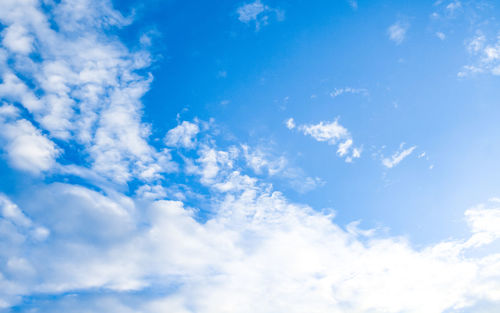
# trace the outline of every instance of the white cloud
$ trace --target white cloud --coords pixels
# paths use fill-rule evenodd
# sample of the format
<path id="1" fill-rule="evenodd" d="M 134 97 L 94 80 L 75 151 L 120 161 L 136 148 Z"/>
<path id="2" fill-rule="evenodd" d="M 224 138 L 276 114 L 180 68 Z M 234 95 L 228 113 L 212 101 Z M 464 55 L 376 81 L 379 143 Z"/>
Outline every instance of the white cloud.
<path id="1" fill-rule="evenodd" d="M 446 7 L 446 9 L 450 14 L 454 14 L 455 12 L 456 11 L 462 8 L 462 5 L 460 1 L 452 1 L 454 2 L 450 2 Z"/>
<path id="2" fill-rule="evenodd" d="M 55 144 L 40 132 L 32 123 L 25 119 L 18 119 L 18 111 L 15 107 L 8 105 L 3 105 L 0 109 L 0 142 L 6 148 L 8 160 L 13 167 L 36 174 L 52 169 L 56 163 L 56 159 L 59 155 L 61 151 L 57 148 Z"/>
<path id="3" fill-rule="evenodd" d="M 230 177 L 247 180 L 236 184 L 243 188 L 217 202 L 214 214 L 206 223 L 197 223 L 191 210 L 178 201 L 152 201 L 137 209 L 133 200 L 122 195 L 105 196 L 84 188 L 58 184 L 36 196 L 29 209 L 36 218 L 41 219 L 52 229 L 55 242 L 60 241 L 58 247 L 31 246 L 32 254 L 25 256 L 10 252 L 11 273 L 17 268 L 30 267 L 31 276 L 24 281 L 3 279 L 2 284 L 18 284 L 16 289 L 3 289 L 0 296 L 6 303 L 15 303 L 15 295 L 37 291 L 56 293 L 73 292 L 75 301 L 65 312 L 75 312 L 89 305 L 75 290 L 111 290 L 110 311 L 126 309 L 150 313 L 171 310 L 178 312 L 217 312 L 222 309 L 234 312 L 302 312 L 309 310 L 316 312 L 340 312 L 348 308 L 353 312 L 441 312 L 466 308 L 483 301 L 499 301 L 500 255 L 469 258 L 464 256 L 477 246 L 467 245 L 468 240 L 444 241 L 415 249 L 404 238 L 381 236 L 374 230 L 359 230 L 355 222 L 344 230 L 331 221 L 331 216 L 321 214 L 308 207 L 291 203 L 280 194 L 259 186 L 258 181 L 232 172 Z M 484 223 L 488 216 L 498 216 L 494 208 L 482 208 L 480 212 L 475 209 L 466 215 L 472 224 L 473 237 L 482 232 L 498 234 L 498 223 Z M 170 285 L 178 286 L 167 293 L 138 298 L 132 302 L 121 302 L 120 291 L 161 288 Z M 64 210 L 52 204 L 62 202 L 71 204 L 77 211 Z M 45 311 L 53 311 L 65 298 L 55 298 Z M 140 212 L 144 215 L 138 220 L 143 226 L 134 226 L 132 217 Z M 83 231 L 90 220 L 95 234 Z M 10 242 L 11 246 L 24 247 L 22 242 Z M 56 209 L 52 216 L 45 213 L 48 209 Z M 212 185 L 216 190 L 222 190 L 220 186 Z M 53 195 L 47 199 L 46 191 Z"/>
<path id="4" fill-rule="evenodd" d="M 500 238 L 500 227 L 498 226 L 500 222 L 500 208 L 497 208 L 498 202 L 490 199 L 490 203 L 487 205 L 482 204 L 465 212 L 466 217 L 473 235 L 466 244 L 469 246 L 480 246 L 488 244 L 499 238 Z"/>
<path id="5" fill-rule="evenodd" d="M 317 124 L 313 124 L 305 125 L 300 126 L 300 130 L 306 135 L 310 135 L 312 137 L 316 140 L 322 142 L 328 142 L 328 144 L 334 145 L 340 140 L 349 137 L 349 133 L 347 129 L 338 123 L 338 120 L 334 120 L 333 122 L 321 122 Z"/>
<path id="6" fill-rule="evenodd" d="M 172 171 L 175 167 L 169 160 L 168 151 L 158 151 L 148 144 L 149 126 L 141 121 L 142 104 L 139 100 L 149 88 L 152 76 L 148 74 L 138 74 L 138 70 L 145 68 L 150 62 L 149 52 L 142 50 L 131 52 L 117 39 L 100 33 L 105 28 L 123 26 L 131 22 L 110 6 L 108 1 L 77 0 L 47 3 L 44 10 L 34 1 L 8 1 L 0 2 L 0 22 L 4 27 L 2 44 L 6 49 L 0 49 L 6 58 L 0 58 L 0 74 L 4 80 L 0 85 L 0 96 L 10 102 L 20 102 L 32 116 L 39 133 L 48 140 L 55 139 L 70 143 L 88 156 L 93 170 L 101 176 L 119 183 L 125 183 L 134 177 L 147 180 L 159 178 L 159 173 Z M 39 144 L 37 153 L 50 150 L 47 144 Z M 39 162 L 38 167 L 44 170 L 48 167 Z M 48 153 L 45 159 L 49 160 L 54 153 Z M 25 56 L 29 52 L 34 52 L 34 56 Z M 2 148 L 13 148 L 18 146 L 3 146 Z"/>
<path id="7" fill-rule="evenodd" d="M 409 25 L 410 24 L 399 21 L 389 27 L 387 31 L 390 40 L 394 41 L 397 45 L 401 44 L 404 40 L 406 36 L 406 33 L 409 27 Z"/>
<path id="8" fill-rule="evenodd" d="M 338 119 L 331 122 L 323 121 L 317 124 L 309 124 L 301 125 L 297 128 L 305 135 L 309 135 L 319 142 L 326 142 L 330 145 L 338 145 L 337 154 L 341 157 L 346 157 L 346 162 L 352 162 L 353 158 L 359 158 L 361 153 L 361 149 L 353 147 L 353 142 L 351 135 L 347 129 L 338 123 Z M 347 153 L 351 152 L 350 157 Z"/>
<path id="9" fill-rule="evenodd" d="M 30 36 L 25 28 L 21 25 L 16 24 L 12 24 L 2 32 L 3 37 L 2 41 L 3 45 L 13 52 L 24 54 L 28 54 L 32 51 L 33 37 Z"/>
<path id="10" fill-rule="evenodd" d="M 382 159 L 382 163 L 385 167 L 390 168 L 392 168 L 400 163 L 401 161 L 412 153 L 416 147 L 417 146 L 413 146 L 409 148 L 405 149 L 403 149 L 403 144 L 401 144 L 400 147 L 391 157 Z"/>
<path id="11" fill-rule="evenodd" d="M 480 206 L 465 212 L 473 233 L 469 238 L 444 241 L 415 248 L 404 238 L 378 234 L 376 230 L 360 230 L 355 222 L 344 229 L 332 221 L 332 215 L 319 213 L 310 207 L 293 203 L 269 184 L 243 173 L 247 167 L 267 172 L 286 171 L 259 151 L 234 147 L 220 149 L 209 139 L 195 146 L 197 157 L 182 156 L 184 178 L 193 180 L 193 188 L 207 189 L 198 207 L 192 200 L 196 195 L 186 201 L 158 200 L 169 196 L 169 190 L 185 190 L 180 184 L 163 182 L 161 173 L 173 166 L 168 151 L 154 148 L 148 143 L 149 127 L 141 121 L 141 97 L 149 88 L 150 77 L 137 74 L 149 61 L 147 55 L 133 53 L 95 29 L 129 23 L 105 1 L 94 2 L 86 1 L 45 2 L 46 6 L 54 6 L 55 23 L 61 24 L 57 32 L 49 26 L 47 15 L 32 1 L 0 1 L 0 22 L 10 27 L 16 19 L 38 43 L 30 49 L 40 49 L 41 60 L 31 60 L 33 66 L 17 77 L 18 64 L 1 64 L 4 99 L 9 103 L 0 107 L 2 148 L 11 160 L 34 172 L 48 171 L 55 167 L 59 149 L 53 142 L 57 139 L 89 156 L 90 164 L 59 165 L 60 173 L 71 173 L 84 180 L 87 187 L 65 183 L 37 183 L 24 188 L 17 204 L 6 196 L 0 195 L 0 310 L 10 311 L 16 303 L 23 310 L 42 312 L 201 312 L 336 312 L 437 313 L 471 307 L 484 301 L 500 303 L 500 254 L 481 250 L 484 256 L 468 257 L 478 247 L 484 249 L 499 237 L 497 202 L 492 207 Z M 297 126 L 305 135 L 336 146 L 338 154 L 346 158 L 360 157 L 361 149 L 353 146 L 351 134 L 337 121 Z M 140 186 L 133 192 L 121 185 L 100 183 L 95 186 L 89 176 L 121 183 L 133 178 Z M 40 98 L 22 78 L 26 75 L 44 92 Z M 305 189 L 322 183 L 319 178 L 305 178 L 302 184 Z M 192 135 L 185 141 L 186 132 L 181 131 L 176 144 L 191 145 Z M 24 106 L 33 121 L 22 116 L 14 105 Z M 27 51 L 11 50 L 15 59 Z M 22 296 L 29 300 L 28 308 L 24 307 Z M 246 161 L 244 167 L 237 164 L 242 158 Z M 196 210 L 205 210 L 205 217 Z"/>
<path id="12" fill-rule="evenodd" d="M 273 13 L 278 21 L 284 20 L 284 11 L 278 9 L 272 8 L 268 6 L 263 4 L 260 0 L 256 0 L 255 2 L 249 3 L 244 4 L 237 9 L 237 12 L 239 21 L 247 24 L 253 22 L 254 22 L 257 31 L 263 26 L 267 25 L 269 20 L 270 15 Z"/>
<path id="13" fill-rule="evenodd" d="M 457 75 L 460 77 L 465 77 L 473 74 L 486 73 L 494 75 L 500 75 L 500 38 L 495 41 L 487 40 L 486 36 L 480 32 L 477 32 L 473 38 L 467 42 L 466 47 L 470 55 L 474 57 L 475 61 L 471 64 L 463 66 L 462 70 Z"/>
<path id="14" fill-rule="evenodd" d="M 197 134 L 198 134 L 200 130 L 197 124 L 188 122 L 184 120 L 181 124 L 170 130 L 168 132 L 165 138 L 165 142 L 168 146 L 190 148 L 194 148 L 196 144 L 195 138 Z"/>
<path id="15" fill-rule="evenodd" d="M 446 39 L 446 35 L 444 33 L 440 32 L 436 32 L 436 36 L 441 40 L 445 40 Z"/>
<path id="16" fill-rule="evenodd" d="M 293 130 L 296 126 L 295 122 L 293 118 L 289 118 L 286 122 L 286 127 L 291 130 L 292 128 Z"/>
<path id="17" fill-rule="evenodd" d="M 253 149 L 246 145 L 242 145 L 243 155 L 245 159 L 248 166 L 253 169 L 254 173 L 261 174 L 264 170 L 270 175 L 274 175 L 280 172 L 285 168 L 287 164 L 287 160 L 283 156 L 275 158 L 273 158 L 267 154 L 261 149 Z"/>
<path id="18" fill-rule="evenodd" d="M 349 93 L 350 94 L 361 94 L 366 95 L 368 94 L 368 90 L 363 88 L 355 88 L 349 87 L 345 87 L 343 88 L 335 88 L 335 90 L 330 93 L 330 96 L 333 98 L 337 97 L 343 94 Z"/>

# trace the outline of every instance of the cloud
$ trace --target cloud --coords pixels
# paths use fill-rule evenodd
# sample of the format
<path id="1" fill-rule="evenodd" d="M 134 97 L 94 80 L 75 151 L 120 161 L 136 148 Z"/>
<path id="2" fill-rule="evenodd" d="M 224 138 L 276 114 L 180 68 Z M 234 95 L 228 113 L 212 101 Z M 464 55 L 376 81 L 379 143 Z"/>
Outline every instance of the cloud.
<path id="1" fill-rule="evenodd" d="M 0 74 L 3 78 L 0 87 L 0 96 L 11 104 L 18 103 L 24 107 L 33 119 L 30 127 L 24 122 L 23 129 L 37 135 L 25 138 L 34 149 L 33 155 L 38 155 L 37 163 L 30 157 L 31 153 L 18 145 L 15 140 L 9 145 L 3 146 L 8 155 L 17 154 L 22 156 L 16 164 L 26 169 L 29 163 L 35 164 L 32 171 L 44 171 L 55 165 L 54 158 L 57 154 L 50 144 L 51 140 L 62 140 L 88 156 L 87 160 L 92 164 L 92 170 L 100 176 L 122 184 L 134 178 L 148 180 L 160 178 L 159 173 L 175 170 L 175 165 L 170 162 L 167 149 L 158 151 L 148 144 L 149 126 L 141 121 L 142 104 L 139 99 L 148 91 L 152 76 L 146 73 L 141 75 L 137 73 L 151 63 L 149 53 L 143 49 L 132 53 L 114 37 L 102 35 L 102 31 L 111 27 L 122 27 L 131 22 L 110 6 L 108 1 L 96 2 L 84 0 L 76 1 L 50 2 L 43 9 L 34 1 L 2 1 L 0 5 L 0 22 L 4 27 L 1 52 L 5 57 L 0 59 Z M 51 10 L 49 15 L 43 10 Z"/>
<path id="2" fill-rule="evenodd" d="M 353 158 L 359 158 L 361 154 L 361 148 L 353 148 L 353 142 L 351 135 L 347 129 L 338 123 L 338 119 L 331 122 L 322 121 L 317 124 L 307 124 L 301 125 L 297 128 L 305 135 L 309 135 L 319 142 L 326 142 L 330 145 L 337 145 L 337 155 L 341 157 L 345 157 L 346 162 L 352 162 Z M 348 155 L 350 151 L 352 155 Z"/>
<path id="3" fill-rule="evenodd" d="M 381 234 L 375 229 L 362 230 L 356 221 L 345 228 L 334 222 L 332 214 L 319 212 L 311 207 L 291 201 L 269 183 L 250 174 L 249 170 L 276 175 L 290 171 L 279 156 L 276 162 L 261 150 L 239 145 L 219 146 L 214 134 L 194 141 L 195 123 L 183 122 L 165 139 L 175 145 L 193 147 L 186 155 L 148 144 L 150 127 L 141 121 L 141 97 L 149 88 L 151 75 L 141 74 L 150 62 L 146 52 L 131 52 L 113 37 L 106 37 L 109 27 L 122 27 L 130 22 L 105 1 L 76 1 L 46 2 L 50 15 L 32 1 L 0 1 L 0 22 L 7 27 L 17 23 L 26 29 L 25 36 L 34 36 L 32 50 L 40 54 L 35 58 L 25 54 L 28 50 L 2 46 L 0 55 L 2 82 L 0 91 L 5 102 L 0 108 L 1 147 L 14 167 L 49 175 L 56 170 L 57 174 L 22 187 L 19 195 L 0 195 L 0 310 L 23 312 L 201 312 L 335 312 L 440 313 L 500 302 L 500 255 L 487 249 L 499 238 L 498 201 L 472 208 L 464 214 L 473 234 L 464 238 L 446 240 L 416 248 L 405 238 Z M 296 126 L 297 130 L 319 141 L 337 146 L 337 154 L 347 158 L 361 155 L 348 130 L 336 120 Z M 320 178 L 305 178 L 301 184 L 307 188 L 321 184 Z M 60 161 L 66 153 L 73 153 L 89 161 L 70 158 Z M 167 175 L 174 167 L 180 172 L 178 181 Z M 17 61 L 21 59 L 33 65 L 26 69 Z M 173 152 L 180 163 L 170 161 Z M 480 256 L 469 256 L 479 250 Z"/>
<path id="4" fill-rule="evenodd" d="M 295 122 L 293 118 L 289 118 L 286 122 L 286 127 L 290 130 L 295 128 L 296 127 Z"/>
<path id="5" fill-rule="evenodd" d="M 335 88 L 335 90 L 330 93 L 331 98 L 335 98 L 343 94 L 362 94 L 366 96 L 368 94 L 368 90 L 363 88 L 358 88 L 347 87 L 343 88 Z"/>
<path id="6" fill-rule="evenodd" d="M 188 122 L 184 120 L 181 124 L 172 129 L 168 131 L 165 138 L 165 142 L 168 146 L 190 148 L 194 148 L 196 143 L 195 141 L 195 137 L 199 132 L 200 130 L 197 124 Z"/>
<path id="7" fill-rule="evenodd" d="M 268 6 L 263 4 L 260 0 L 256 0 L 255 2 L 249 3 L 244 4 L 237 9 L 238 19 L 241 22 L 248 24 L 254 22 L 257 32 L 263 26 L 268 25 L 269 18 L 273 13 L 278 21 L 284 21 L 284 11 L 278 9 L 272 8 Z"/>
<path id="8" fill-rule="evenodd" d="M 2 44 L 10 50 L 17 53 L 26 54 L 30 53 L 32 51 L 33 37 L 29 35 L 26 29 L 21 25 L 14 24 L 6 28 L 2 33 L 3 37 Z"/>
<path id="9" fill-rule="evenodd" d="M 446 39 L 446 35 L 444 33 L 440 32 L 436 32 L 436 36 L 441 40 L 445 40 Z"/>
<path id="10" fill-rule="evenodd" d="M 482 32 L 477 32 L 475 36 L 466 43 L 466 48 L 469 54 L 476 60 L 471 64 L 463 66 L 462 70 L 457 75 L 460 77 L 466 77 L 474 74 L 487 73 L 497 76 L 500 75 L 500 39 L 495 40 L 497 41 L 488 40 Z"/>
<path id="11" fill-rule="evenodd" d="M 413 146 L 409 148 L 405 149 L 403 149 L 404 144 L 401 144 L 400 147 L 391 157 L 382 159 L 382 164 L 387 168 L 392 168 L 397 165 L 405 158 L 411 154 L 416 148 L 416 146 Z"/>
<path id="12" fill-rule="evenodd" d="M 249 180 L 244 188 L 217 201 L 214 215 L 205 223 L 196 222 L 192 211 L 180 202 L 163 200 L 139 203 L 123 195 L 101 195 L 85 188 L 63 184 L 49 185 L 50 203 L 45 202 L 45 192 L 35 194 L 34 204 L 26 205 L 31 215 L 43 220 L 46 226 L 53 230 L 51 236 L 56 246 L 34 245 L 29 255 L 9 254 L 11 267 L 1 269 L 12 273 L 16 268 L 29 267 L 33 276 L 22 281 L 18 276 L 14 281 L 3 278 L 2 285 L 17 284 L 17 289 L 2 289 L 1 297 L 7 303 L 14 300 L 6 291 L 28 294 L 35 291 L 74 294 L 71 306 L 65 306 L 69 312 L 76 312 L 94 303 L 107 304 L 110 312 L 124 310 L 147 312 L 177 311 L 216 312 L 222 308 L 236 312 L 302 312 L 309 309 L 315 312 L 339 312 L 347 308 L 354 312 L 441 312 L 469 307 L 482 301 L 500 301 L 498 293 L 500 256 L 496 254 L 471 258 L 464 256 L 472 250 L 492 242 L 479 241 L 473 246 L 467 244 L 471 239 L 440 242 L 415 249 L 404 238 L 381 236 L 374 230 L 360 230 L 354 223 L 345 230 L 333 223 L 330 216 L 314 211 L 309 207 L 291 203 L 282 195 L 269 189 L 255 180 Z M 473 230 L 472 238 L 483 232 L 498 234 L 498 223 L 483 223 L 490 216 L 498 216 L 495 207 L 477 207 L 465 215 Z M 168 294 L 159 293 L 129 302 L 127 290 L 153 290 L 157 288 L 169 288 Z M 52 311 L 70 300 L 63 296 L 40 301 L 41 312 Z M 77 209 L 73 212 L 59 209 L 49 216 L 46 212 L 61 200 Z M 10 242 L 10 246 L 21 252 L 24 242 Z M 143 226 L 134 225 L 135 215 L 141 213 Z M 93 234 L 86 231 L 87 219 L 93 221 Z M 232 171 L 227 179 L 241 176 Z M 85 298 L 76 290 L 88 290 Z M 87 301 L 89 294 L 96 301 Z M 12 260 L 22 260 L 17 266 Z M 220 190 L 215 184 L 208 187 Z M 103 296 L 102 290 L 110 290 Z M 36 304 L 36 297 L 30 301 Z"/>
<path id="13" fill-rule="evenodd" d="M 387 33 L 389 37 L 389 39 L 396 43 L 396 45 L 397 45 L 401 44 L 404 40 L 406 36 L 406 33 L 409 27 L 409 25 L 410 24 L 399 21 L 392 25 L 388 28 Z"/>
<path id="14" fill-rule="evenodd" d="M 34 174 L 39 174 L 44 171 L 47 171 L 53 168 L 56 162 L 56 158 L 60 155 L 61 150 L 50 140 L 45 136 L 28 120 L 19 118 L 19 112 L 17 108 L 9 105 L 4 105 L 0 107 L 0 140 L 7 151 L 8 162 L 14 167 L 21 170 L 30 172 Z"/>

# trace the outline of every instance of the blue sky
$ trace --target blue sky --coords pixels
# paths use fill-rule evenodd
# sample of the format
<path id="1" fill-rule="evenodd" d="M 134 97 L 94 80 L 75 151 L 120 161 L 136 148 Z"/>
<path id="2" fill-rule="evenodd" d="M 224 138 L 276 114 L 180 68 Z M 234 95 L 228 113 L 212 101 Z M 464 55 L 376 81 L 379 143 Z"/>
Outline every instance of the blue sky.
<path id="1" fill-rule="evenodd" d="M 0 2 L 0 225 L 0 312 L 387 312 L 466 312 L 493 313 L 500 303 L 500 205 L 499 91 L 500 74 L 499 7 L 495 1 L 239 1 L 195 2 L 176 1 L 8 0 Z"/>

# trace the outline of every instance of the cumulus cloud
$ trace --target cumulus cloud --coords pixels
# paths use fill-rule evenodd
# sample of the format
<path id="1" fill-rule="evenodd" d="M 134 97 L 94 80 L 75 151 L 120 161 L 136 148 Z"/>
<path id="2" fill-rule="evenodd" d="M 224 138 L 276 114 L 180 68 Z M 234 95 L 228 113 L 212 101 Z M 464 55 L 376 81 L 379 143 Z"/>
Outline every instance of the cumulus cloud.
<path id="1" fill-rule="evenodd" d="M 404 145 L 404 143 L 402 143 L 399 148 L 391 157 L 383 158 L 382 160 L 382 164 L 387 168 L 392 168 L 399 164 L 404 159 L 412 153 L 416 148 L 416 146 L 413 146 L 409 148 L 405 149 L 403 149 Z"/>
<path id="2" fill-rule="evenodd" d="M 35 200 L 25 208 L 50 228 L 56 246 L 34 245 L 29 255 L 10 253 L 11 268 L 30 267 L 32 275 L 24 280 L 3 278 L 3 286 L 16 285 L 18 289 L 8 288 L 1 295 L 4 303 L 15 303 L 15 296 L 38 291 L 62 293 L 86 289 L 97 299 L 91 303 L 108 303 L 110 312 L 122 309 L 145 312 L 161 312 L 166 310 L 208 312 L 227 310 L 234 312 L 302 312 L 307 309 L 316 312 L 341 312 L 347 308 L 355 312 L 441 312 L 469 307 L 482 301 L 500 301 L 499 278 L 500 255 L 494 254 L 479 258 L 467 258 L 465 253 L 492 242 L 481 240 L 472 245 L 467 244 L 470 239 L 440 242 L 416 249 L 404 238 L 381 236 L 375 231 L 362 231 L 354 224 L 344 230 L 333 222 L 330 215 L 319 213 L 306 206 L 291 203 L 284 196 L 253 179 L 247 178 L 243 187 L 215 202 L 214 215 L 205 223 L 196 222 L 193 211 L 180 202 L 162 200 L 139 203 L 123 195 L 103 195 L 82 187 L 60 184 L 49 186 L 50 202 L 43 201 L 45 191 L 35 193 Z M 498 217 L 498 208 L 477 207 L 466 213 L 466 219 L 470 221 L 473 233 L 472 238 L 481 233 L 494 234 L 493 240 L 498 238 L 498 223 L 485 222 L 489 216 Z M 178 286 L 165 294 L 156 294 L 127 303 L 124 291 L 163 288 Z M 77 291 L 67 312 L 76 312 L 90 305 Z M 57 202 L 70 203 L 74 210 L 57 210 L 52 216 L 44 213 Z M 66 298 L 53 298 L 43 312 L 65 304 Z M 20 252 L 26 243 L 9 240 L 9 245 Z M 223 178 L 228 182 L 242 176 L 233 171 Z M 95 288 L 112 291 L 105 298 L 94 292 Z M 90 234 L 85 228 L 91 221 L 94 231 Z M 220 190 L 215 184 L 208 187 Z M 89 308 L 90 312 L 96 312 L 97 308 Z M 142 213 L 142 219 L 133 218 Z"/>
<path id="3" fill-rule="evenodd" d="M 195 137 L 200 130 L 197 124 L 188 122 L 184 120 L 181 124 L 170 130 L 168 132 L 165 138 L 165 142 L 168 146 L 189 148 L 193 148 L 195 145 Z"/>
<path id="4" fill-rule="evenodd" d="M 257 31 L 263 26 L 267 25 L 269 21 L 270 16 L 274 14 L 278 21 L 282 21 L 284 18 L 284 11 L 264 5 L 260 0 L 256 0 L 255 2 L 249 3 L 244 4 L 237 9 L 238 19 L 241 22 L 246 23 L 244 24 L 254 23 Z"/>
<path id="5" fill-rule="evenodd" d="M 69 142 L 89 157 L 93 171 L 99 175 L 123 184 L 135 177 L 146 179 L 159 178 L 159 173 L 171 171 L 176 167 L 169 162 L 168 150 L 158 151 L 148 144 L 149 126 L 141 121 L 142 104 L 139 100 L 149 88 L 152 76 L 148 74 L 139 75 L 138 71 L 150 64 L 149 52 L 142 50 L 132 52 L 115 38 L 101 35 L 102 31 L 110 27 L 122 27 L 130 22 L 110 6 L 108 1 L 97 2 L 83 0 L 75 1 L 50 2 L 43 8 L 35 1 L 2 1 L 0 5 L 0 22 L 5 28 L 2 32 L 2 42 L 0 72 L 2 79 L 0 86 L 0 97 L 12 103 L 20 103 L 33 118 L 32 126 L 19 122 L 25 131 L 30 127 L 38 128 L 28 130 L 35 136 L 24 137 L 34 149 L 33 155 L 38 155 L 41 161 L 34 166 L 40 171 L 54 165 L 53 158 L 56 154 L 49 141 L 55 139 Z M 31 153 L 13 142 L 5 147 L 8 155 L 16 154 L 24 156 L 16 164 L 27 169 Z M 50 10 L 50 15 L 43 10 Z"/>
<path id="6" fill-rule="evenodd" d="M 359 158 L 361 154 L 361 149 L 353 147 L 353 141 L 349 132 L 346 128 L 338 123 L 338 119 L 331 122 L 322 121 L 317 124 L 307 124 L 301 125 L 297 128 L 305 135 L 309 135 L 319 142 L 325 142 L 331 145 L 337 145 L 337 155 L 341 157 L 345 157 L 346 162 L 352 162 L 353 158 Z"/>
<path id="7" fill-rule="evenodd" d="M 405 39 L 407 30 L 408 30 L 410 24 L 399 21 L 392 25 L 387 29 L 387 33 L 389 37 L 389 39 L 396 43 L 398 45 L 402 43 Z"/>
<path id="8" fill-rule="evenodd" d="M 174 181 L 164 182 L 165 171 L 173 170 L 170 151 L 148 144 L 149 126 L 141 121 L 141 97 L 149 88 L 150 76 L 137 74 L 150 62 L 145 54 L 132 52 L 100 31 L 108 27 L 120 27 L 130 22 L 104 1 L 75 0 L 44 3 L 53 10 L 54 21 L 33 1 L 0 1 L 0 22 L 7 27 L 17 23 L 27 30 L 21 36 L 33 36 L 35 43 L 28 48 L 41 54 L 32 60 L 27 49 L 6 46 L 9 63 L 0 56 L 2 81 L 1 94 L 7 103 L 0 107 L 1 148 L 15 167 L 41 173 L 57 167 L 64 183 L 55 176 L 27 186 L 15 198 L 0 194 L 0 310 L 23 312 L 237 312 L 340 312 L 435 313 L 472 308 L 485 302 L 496 304 L 500 301 L 500 254 L 487 252 L 487 248 L 499 238 L 498 202 L 473 207 L 464 214 L 473 234 L 465 238 L 442 241 L 416 248 L 405 238 L 379 234 L 376 230 L 361 230 L 355 221 L 344 229 L 333 220 L 333 215 L 291 201 L 271 185 L 249 174 L 247 170 L 275 175 L 287 171 L 280 158 L 276 162 L 260 150 L 245 146 L 219 147 L 213 138 L 194 142 L 195 124 L 183 122 L 165 137 L 168 144 L 196 149 L 187 155 L 177 154 L 183 179 L 191 181 L 192 189 L 184 192 L 185 201 L 174 200 L 168 193 L 189 189 Z M 319 141 L 336 146 L 338 154 L 346 158 L 360 157 L 361 149 L 354 147 L 350 132 L 336 121 L 296 126 L 297 130 Z M 71 164 L 58 164 L 58 157 L 72 147 L 89 159 L 88 163 L 68 160 Z M 16 60 L 21 56 L 33 64 L 19 76 L 20 66 Z M 303 180 L 303 186 L 320 184 L 316 178 Z M 483 256 L 469 257 L 480 247 Z M 69 181 L 67 172 L 79 177 Z M 121 185 L 132 180 L 129 190 Z"/>
<path id="9" fill-rule="evenodd" d="M 19 118 L 19 110 L 13 106 L 9 105 L 4 105 L 0 107 L 0 139 L 7 152 L 8 161 L 13 167 L 36 174 L 52 169 L 56 163 L 56 159 L 61 152 L 54 143 L 45 136 L 28 120 Z"/>

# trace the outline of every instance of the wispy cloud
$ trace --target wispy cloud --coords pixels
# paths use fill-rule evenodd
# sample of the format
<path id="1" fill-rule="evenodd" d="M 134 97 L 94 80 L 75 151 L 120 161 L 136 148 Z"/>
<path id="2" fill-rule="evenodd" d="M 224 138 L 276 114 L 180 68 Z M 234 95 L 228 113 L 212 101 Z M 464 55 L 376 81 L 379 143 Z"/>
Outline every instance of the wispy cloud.
<path id="1" fill-rule="evenodd" d="M 267 25 L 269 21 L 270 16 L 274 15 L 278 21 L 283 21 L 285 15 L 284 11 L 276 8 L 272 8 L 262 3 L 260 0 L 256 0 L 255 2 L 249 3 L 244 4 L 237 9 L 238 20 L 244 23 L 248 24 L 253 22 L 257 31 L 263 26 Z"/>
<path id="2" fill-rule="evenodd" d="M 345 87 L 343 88 L 335 88 L 330 94 L 331 97 L 334 98 L 344 94 L 357 94 L 368 95 L 368 90 L 364 88 L 359 88 Z"/>
<path id="3" fill-rule="evenodd" d="M 416 148 L 416 146 L 413 146 L 409 148 L 405 149 L 403 149 L 404 145 L 404 143 L 402 143 L 399 148 L 391 157 L 385 158 L 382 159 L 382 164 L 387 168 L 392 168 L 397 165 L 413 152 Z"/>
<path id="4" fill-rule="evenodd" d="M 440 40 L 444 40 L 446 39 L 446 35 L 442 32 L 436 32 L 436 38 L 437 36 Z"/>
<path id="5" fill-rule="evenodd" d="M 387 29 L 387 33 L 389 37 L 389 39 L 396 43 L 398 45 L 402 43 L 405 40 L 407 31 L 409 27 L 409 24 L 405 22 L 399 21 L 392 25 Z"/>
<path id="6" fill-rule="evenodd" d="M 496 38 L 496 40 L 487 40 L 486 36 L 482 32 L 478 31 L 474 37 L 467 42 L 466 46 L 468 53 L 475 58 L 475 62 L 471 64 L 463 66 L 462 70 L 458 74 L 459 77 L 464 77 L 472 74 L 487 73 L 494 75 L 500 75 L 500 39 Z"/>

